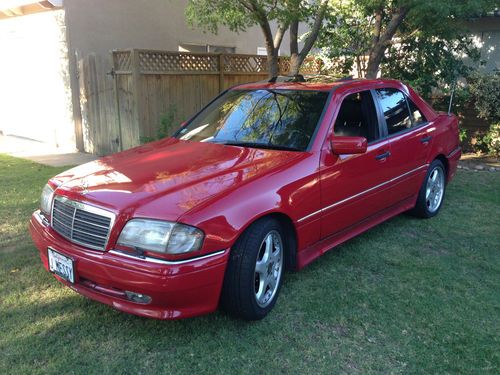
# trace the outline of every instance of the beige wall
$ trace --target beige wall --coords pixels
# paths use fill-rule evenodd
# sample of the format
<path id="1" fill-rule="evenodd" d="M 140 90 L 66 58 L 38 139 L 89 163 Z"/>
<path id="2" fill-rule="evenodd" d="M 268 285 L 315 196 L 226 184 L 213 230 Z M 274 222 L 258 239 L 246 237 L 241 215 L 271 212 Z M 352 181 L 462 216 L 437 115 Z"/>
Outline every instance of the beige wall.
<path id="1" fill-rule="evenodd" d="M 239 35 L 223 28 L 220 29 L 218 35 L 203 33 L 200 29 L 193 30 L 186 22 L 184 14 L 187 0 L 65 0 L 64 5 L 66 12 L 69 42 L 72 49 L 77 49 L 83 56 L 90 53 L 103 54 L 112 49 L 129 48 L 161 49 L 166 50 L 177 50 L 180 43 L 204 44 L 212 44 L 236 47 L 236 53 L 244 53 L 255 54 L 258 46 L 264 46 L 262 34 L 259 28 L 255 27 Z M 288 50 L 288 41 L 285 41 L 285 50 Z"/>
<path id="2" fill-rule="evenodd" d="M 69 81 L 66 39 L 65 32 L 64 9 L 9 18 L 0 20 L 0 130 L 5 134 L 20 136 L 36 140 L 67 150 L 73 150 L 75 145 L 72 115 L 72 94 L 69 88 Z"/>
<path id="3" fill-rule="evenodd" d="M 104 70 L 108 71 L 111 67 L 109 51 L 115 49 L 133 48 L 171 50 L 177 51 L 179 44 L 208 44 L 221 46 L 236 47 L 235 53 L 257 54 L 257 47 L 263 47 L 264 43 L 261 30 L 257 27 L 250 28 L 247 32 L 237 34 L 222 27 L 216 36 L 191 27 L 186 23 L 185 10 L 188 0 L 64 0 L 64 7 L 66 15 L 67 36 L 69 55 L 69 64 L 73 97 L 74 118 L 77 147 L 83 151 L 83 137 L 81 133 L 81 115 L 79 111 L 79 95 L 77 77 L 77 56 L 84 57 L 92 53 L 97 55 L 98 61 L 105 65 Z M 288 54 L 289 48 L 289 40 L 287 36 L 283 40 L 282 54 Z"/>
<path id="4" fill-rule="evenodd" d="M 496 16 L 496 17 L 491 16 L 476 19 L 467 23 L 466 25 L 474 37 L 475 44 L 481 51 L 481 60 L 485 60 L 485 64 L 480 68 L 489 72 L 500 71 L 500 17 Z"/>

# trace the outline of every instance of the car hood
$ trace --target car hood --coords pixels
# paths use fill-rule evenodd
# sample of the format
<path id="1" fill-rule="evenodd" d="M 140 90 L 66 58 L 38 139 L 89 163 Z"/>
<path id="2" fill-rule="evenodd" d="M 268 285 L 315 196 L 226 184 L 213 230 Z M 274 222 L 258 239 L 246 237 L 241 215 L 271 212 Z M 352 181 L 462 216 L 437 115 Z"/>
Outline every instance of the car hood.
<path id="1" fill-rule="evenodd" d="M 117 213 L 125 212 L 132 216 L 140 216 L 170 220 L 176 220 L 184 213 L 216 195 L 222 195 L 242 185 L 272 173 L 304 157 L 306 153 L 238 147 L 207 143 L 184 141 L 168 138 L 163 140 L 105 157 L 69 170 L 53 178 L 52 183 L 58 186 L 56 193 L 81 201 L 107 208 Z"/>

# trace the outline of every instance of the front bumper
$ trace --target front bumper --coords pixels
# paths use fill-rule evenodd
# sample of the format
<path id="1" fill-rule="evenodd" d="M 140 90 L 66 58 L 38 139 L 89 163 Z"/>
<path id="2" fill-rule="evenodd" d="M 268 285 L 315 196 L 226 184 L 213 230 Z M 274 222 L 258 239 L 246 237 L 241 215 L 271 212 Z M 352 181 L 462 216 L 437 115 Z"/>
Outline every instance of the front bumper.
<path id="1" fill-rule="evenodd" d="M 33 241 L 38 249 L 44 266 L 48 270 L 48 259 L 47 250 L 49 246 L 74 260 L 75 274 L 75 283 L 72 284 L 54 275 L 61 282 L 77 292 L 92 299 L 109 305 L 121 311 L 141 316 L 160 319 L 174 319 L 190 317 L 211 312 L 217 309 L 229 252 L 228 250 L 215 253 L 210 256 L 183 262 L 155 263 L 122 255 L 111 251 L 106 252 L 90 250 L 70 242 L 53 231 L 38 210 L 37 210 L 32 216 L 30 222 L 30 230 Z M 151 302 L 147 304 L 135 303 L 126 298 L 125 291 L 143 294 L 151 297 Z"/>

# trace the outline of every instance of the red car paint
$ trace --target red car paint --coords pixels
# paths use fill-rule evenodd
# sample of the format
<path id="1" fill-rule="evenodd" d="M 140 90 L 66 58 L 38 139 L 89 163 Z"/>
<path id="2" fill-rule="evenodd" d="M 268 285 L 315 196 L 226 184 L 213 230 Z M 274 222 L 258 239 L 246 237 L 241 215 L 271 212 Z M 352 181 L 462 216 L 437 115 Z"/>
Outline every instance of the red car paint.
<path id="1" fill-rule="evenodd" d="M 266 215 L 278 215 L 293 226 L 297 242 L 296 265 L 299 270 L 331 248 L 389 218 L 413 207 L 429 164 L 438 157 L 446 164 L 448 181 L 453 177 L 461 154 L 458 141 L 458 126 L 456 117 L 436 112 L 410 88 L 395 80 L 357 80 L 327 84 L 297 83 L 256 83 L 238 86 L 232 89 L 259 89 L 263 88 L 330 91 L 331 95 L 309 151 L 300 152 L 247 148 L 217 144 L 185 141 L 169 138 L 109 156 L 72 169 L 49 180 L 56 194 L 113 212 L 116 216 L 105 251 L 92 250 L 68 241 L 53 230 L 49 224 L 50 219 L 35 211 L 30 222 L 31 235 L 47 270 L 47 247 L 53 248 L 74 260 L 76 269 L 76 279 L 74 284 L 58 279 L 81 294 L 126 312 L 142 316 L 164 319 L 184 318 L 211 312 L 217 308 L 225 270 L 231 247 L 244 230 L 257 219 Z M 365 147 L 367 152 L 340 156 L 332 152 L 332 144 L 347 148 L 341 137 L 333 136 L 333 126 L 342 100 L 348 95 L 357 91 L 388 87 L 396 88 L 403 92 L 417 105 L 428 121 L 423 125 L 370 144 L 358 144 L 359 149 Z M 173 256 L 163 263 L 154 263 L 116 252 L 116 241 L 126 222 L 132 218 L 147 218 L 179 222 L 200 228 L 206 235 L 200 251 L 182 256 Z M 153 298 L 149 304 L 139 304 L 126 299 L 124 290 L 145 294 Z M 376 158 L 389 151 L 390 157 Z M 430 137 L 428 142 L 423 142 L 422 137 Z"/>

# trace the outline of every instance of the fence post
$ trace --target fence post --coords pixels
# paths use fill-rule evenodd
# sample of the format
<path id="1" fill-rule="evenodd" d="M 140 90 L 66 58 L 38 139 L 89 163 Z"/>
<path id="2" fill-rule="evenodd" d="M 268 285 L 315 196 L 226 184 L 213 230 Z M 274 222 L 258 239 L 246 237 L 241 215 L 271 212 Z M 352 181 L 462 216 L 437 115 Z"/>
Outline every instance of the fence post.
<path id="1" fill-rule="evenodd" d="M 140 102 L 141 98 L 140 66 L 139 53 L 136 49 L 131 49 L 132 73 L 132 80 L 133 98 L 134 104 L 133 108 L 134 112 L 133 117 L 134 120 L 133 129 L 131 129 L 132 134 L 134 134 L 134 141 L 136 141 L 136 145 L 140 145 L 141 135 L 141 128 L 142 128 L 140 123 L 142 118 L 141 114 L 142 110 Z"/>
<path id="2" fill-rule="evenodd" d="M 224 89 L 224 65 L 225 55 L 221 53 L 220 55 L 219 53 L 219 92 L 222 92 Z"/>
<path id="3" fill-rule="evenodd" d="M 122 128 L 120 109 L 119 91 L 118 84 L 118 80 L 117 76 L 115 72 L 115 61 L 114 56 L 112 51 L 110 57 L 111 71 L 108 73 L 111 77 L 113 81 L 113 85 L 114 103 L 116 112 L 116 119 L 118 127 L 119 152 L 124 150 L 124 145 L 123 147 L 124 140 Z"/>

